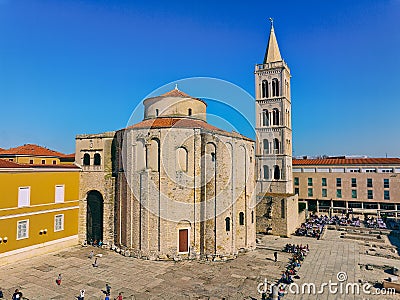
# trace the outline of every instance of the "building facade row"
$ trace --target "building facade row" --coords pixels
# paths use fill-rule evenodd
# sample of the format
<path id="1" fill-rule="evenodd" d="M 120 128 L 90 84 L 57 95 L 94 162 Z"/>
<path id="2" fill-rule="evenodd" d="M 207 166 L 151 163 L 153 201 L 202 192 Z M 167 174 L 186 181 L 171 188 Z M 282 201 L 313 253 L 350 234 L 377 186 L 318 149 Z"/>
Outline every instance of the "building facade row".
<path id="1" fill-rule="evenodd" d="M 380 211 L 394 211 L 400 209 L 400 159 L 396 158 L 333 158 L 329 159 L 293 159 L 293 175 L 294 179 L 293 186 L 295 193 L 299 195 L 299 200 L 307 202 L 309 211 L 324 212 L 342 212 L 343 210 L 363 214 L 376 214 Z M 396 213 L 390 212 L 391 216 Z"/>

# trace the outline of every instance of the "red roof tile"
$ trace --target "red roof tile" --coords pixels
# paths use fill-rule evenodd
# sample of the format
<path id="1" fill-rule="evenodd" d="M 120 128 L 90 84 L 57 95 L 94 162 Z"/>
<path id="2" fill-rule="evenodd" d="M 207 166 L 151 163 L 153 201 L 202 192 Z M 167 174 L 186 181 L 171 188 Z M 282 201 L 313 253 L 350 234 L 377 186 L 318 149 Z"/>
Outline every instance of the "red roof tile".
<path id="1" fill-rule="evenodd" d="M 0 159 L 0 168 L 25 168 L 28 166 L 22 165 L 17 163 L 2 159 Z"/>
<path id="2" fill-rule="evenodd" d="M 203 100 L 202 99 L 191 96 L 175 88 L 176 89 L 174 89 L 159 96 L 152 97 L 148 98 L 147 98 L 142 102 L 144 103 L 148 101 L 153 101 L 158 99 L 162 97 L 173 97 L 188 98 L 198 100 L 202 102 L 207 105 L 207 103 Z"/>
<path id="3" fill-rule="evenodd" d="M 65 165 L 61 164 L 56 165 L 50 164 L 51 165 L 35 164 L 21 164 L 2 159 L 0 159 L 0 169 L 17 168 L 22 168 L 26 169 L 31 168 L 35 169 L 36 168 L 43 168 L 62 169 L 80 169 L 79 167 L 73 164 L 67 165 L 66 163 Z"/>
<path id="4" fill-rule="evenodd" d="M 252 141 L 254 140 L 235 132 L 228 132 L 218 128 L 202 120 L 189 118 L 181 118 L 161 117 L 153 119 L 148 119 L 127 128 L 130 129 L 138 129 L 147 128 L 151 129 L 160 128 L 198 128 L 217 132 L 224 135 L 241 138 Z"/>
<path id="5" fill-rule="evenodd" d="M 292 162 L 293 165 L 379 165 L 396 164 L 400 164 L 400 158 L 328 158 L 324 159 L 293 159 Z"/>
<path id="6" fill-rule="evenodd" d="M 21 155 L 42 156 L 47 156 L 58 157 L 63 156 L 66 154 L 52 150 L 48 149 L 44 147 L 33 144 L 26 144 L 21 146 L 0 151 L 0 155 Z"/>
<path id="7" fill-rule="evenodd" d="M 161 95 L 162 96 L 179 97 L 191 98 L 193 97 L 185 93 L 184 92 L 177 89 L 174 89 Z"/>

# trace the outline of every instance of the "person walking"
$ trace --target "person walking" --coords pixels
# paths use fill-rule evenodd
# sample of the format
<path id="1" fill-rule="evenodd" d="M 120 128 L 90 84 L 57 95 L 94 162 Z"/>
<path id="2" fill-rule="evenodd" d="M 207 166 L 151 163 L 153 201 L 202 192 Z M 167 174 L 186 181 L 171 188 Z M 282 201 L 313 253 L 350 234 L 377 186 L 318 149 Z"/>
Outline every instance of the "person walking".
<path id="1" fill-rule="evenodd" d="M 97 261 L 97 257 L 96 256 L 94 263 L 93 262 L 93 267 L 98 267 Z"/>
<path id="2" fill-rule="evenodd" d="M 123 300 L 122 294 L 120 291 L 117 297 L 118 298 L 113 299 L 116 300 Z"/>
<path id="3" fill-rule="evenodd" d="M 111 293 L 111 287 L 107 282 L 106 284 L 106 295 L 110 295 Z"/>
<path id="4" fill-rule="evenodd" d="M 80 295 L 78 299 L 79 300 L 84 300 L 85 292 L 85 290 L 83 289 L 81 290 L 80 291 Z"/>
<path id="5" fill-rule="evenodd" d="M 88 258 L 92 259 L 94 255 L 94 251 L 92 249 L 89 254 Z"/>
<path id="6" fill-rule="evenodd" d="M 12 296 L 12 300 L 22 300 L 22 292 L 18 291 L 20 290 L 18 289 L 17 288 Z"/>
<path id="7" fill-rule="evenodd" d="M 56 283 L 57 285 L 61 285 L 62 276 L 61 273 L 57 275 L 59 276 L 56 278 Z"/>
<path id="8" fill-rule="evenodd" d="M 274 259 L 276 263 L 277 261 L 278 253 L 275 251 L 274 254 Z"/>

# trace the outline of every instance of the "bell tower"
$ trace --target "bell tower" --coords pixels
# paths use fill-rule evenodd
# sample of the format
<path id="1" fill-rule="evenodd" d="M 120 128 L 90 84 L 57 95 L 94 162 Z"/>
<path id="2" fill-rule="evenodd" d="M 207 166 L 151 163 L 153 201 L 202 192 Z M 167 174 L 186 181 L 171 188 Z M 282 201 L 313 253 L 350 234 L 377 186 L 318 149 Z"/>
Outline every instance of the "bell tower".
<path id="1" fill-rule="evenodd" d="M 293 194 L 292 169 L 292 140 L 291 117 L 291 103 L 290 82 L 291 76 L 289 67 L 282 58 L 280 52 L 274 29 L 273 21 L 270 17 L 271 24 L 269 38 L 263 62 L 264 63 L 255 65 L 255 88 L 256 110 L 256 149 L 257 189 L 257 195 L 262 196 L 270 194 Z"/>

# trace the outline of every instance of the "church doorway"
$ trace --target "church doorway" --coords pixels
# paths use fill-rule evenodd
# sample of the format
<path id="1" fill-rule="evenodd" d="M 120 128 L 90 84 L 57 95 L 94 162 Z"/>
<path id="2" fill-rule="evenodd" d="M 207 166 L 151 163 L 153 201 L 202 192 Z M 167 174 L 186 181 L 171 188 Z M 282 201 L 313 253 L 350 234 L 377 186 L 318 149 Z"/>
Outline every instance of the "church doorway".
<path id="1" fill-rule="evenodd" d="M 181 253 L 188 253 L 189 251 L 189 229 L 179 229 L 179 239 L 178 244 L 179 242 L 178 248 L 178 252 Z"/>
<path id="2" fill-rule="evenodd" d="M 87 239 L 88 243 L 96 241 L 97 242 L 103 239 L 103 198 L 100 192 L 96 191 L 90 191 L 87 195 L 87 219 L 86 223 L 87 233 Z"/>

